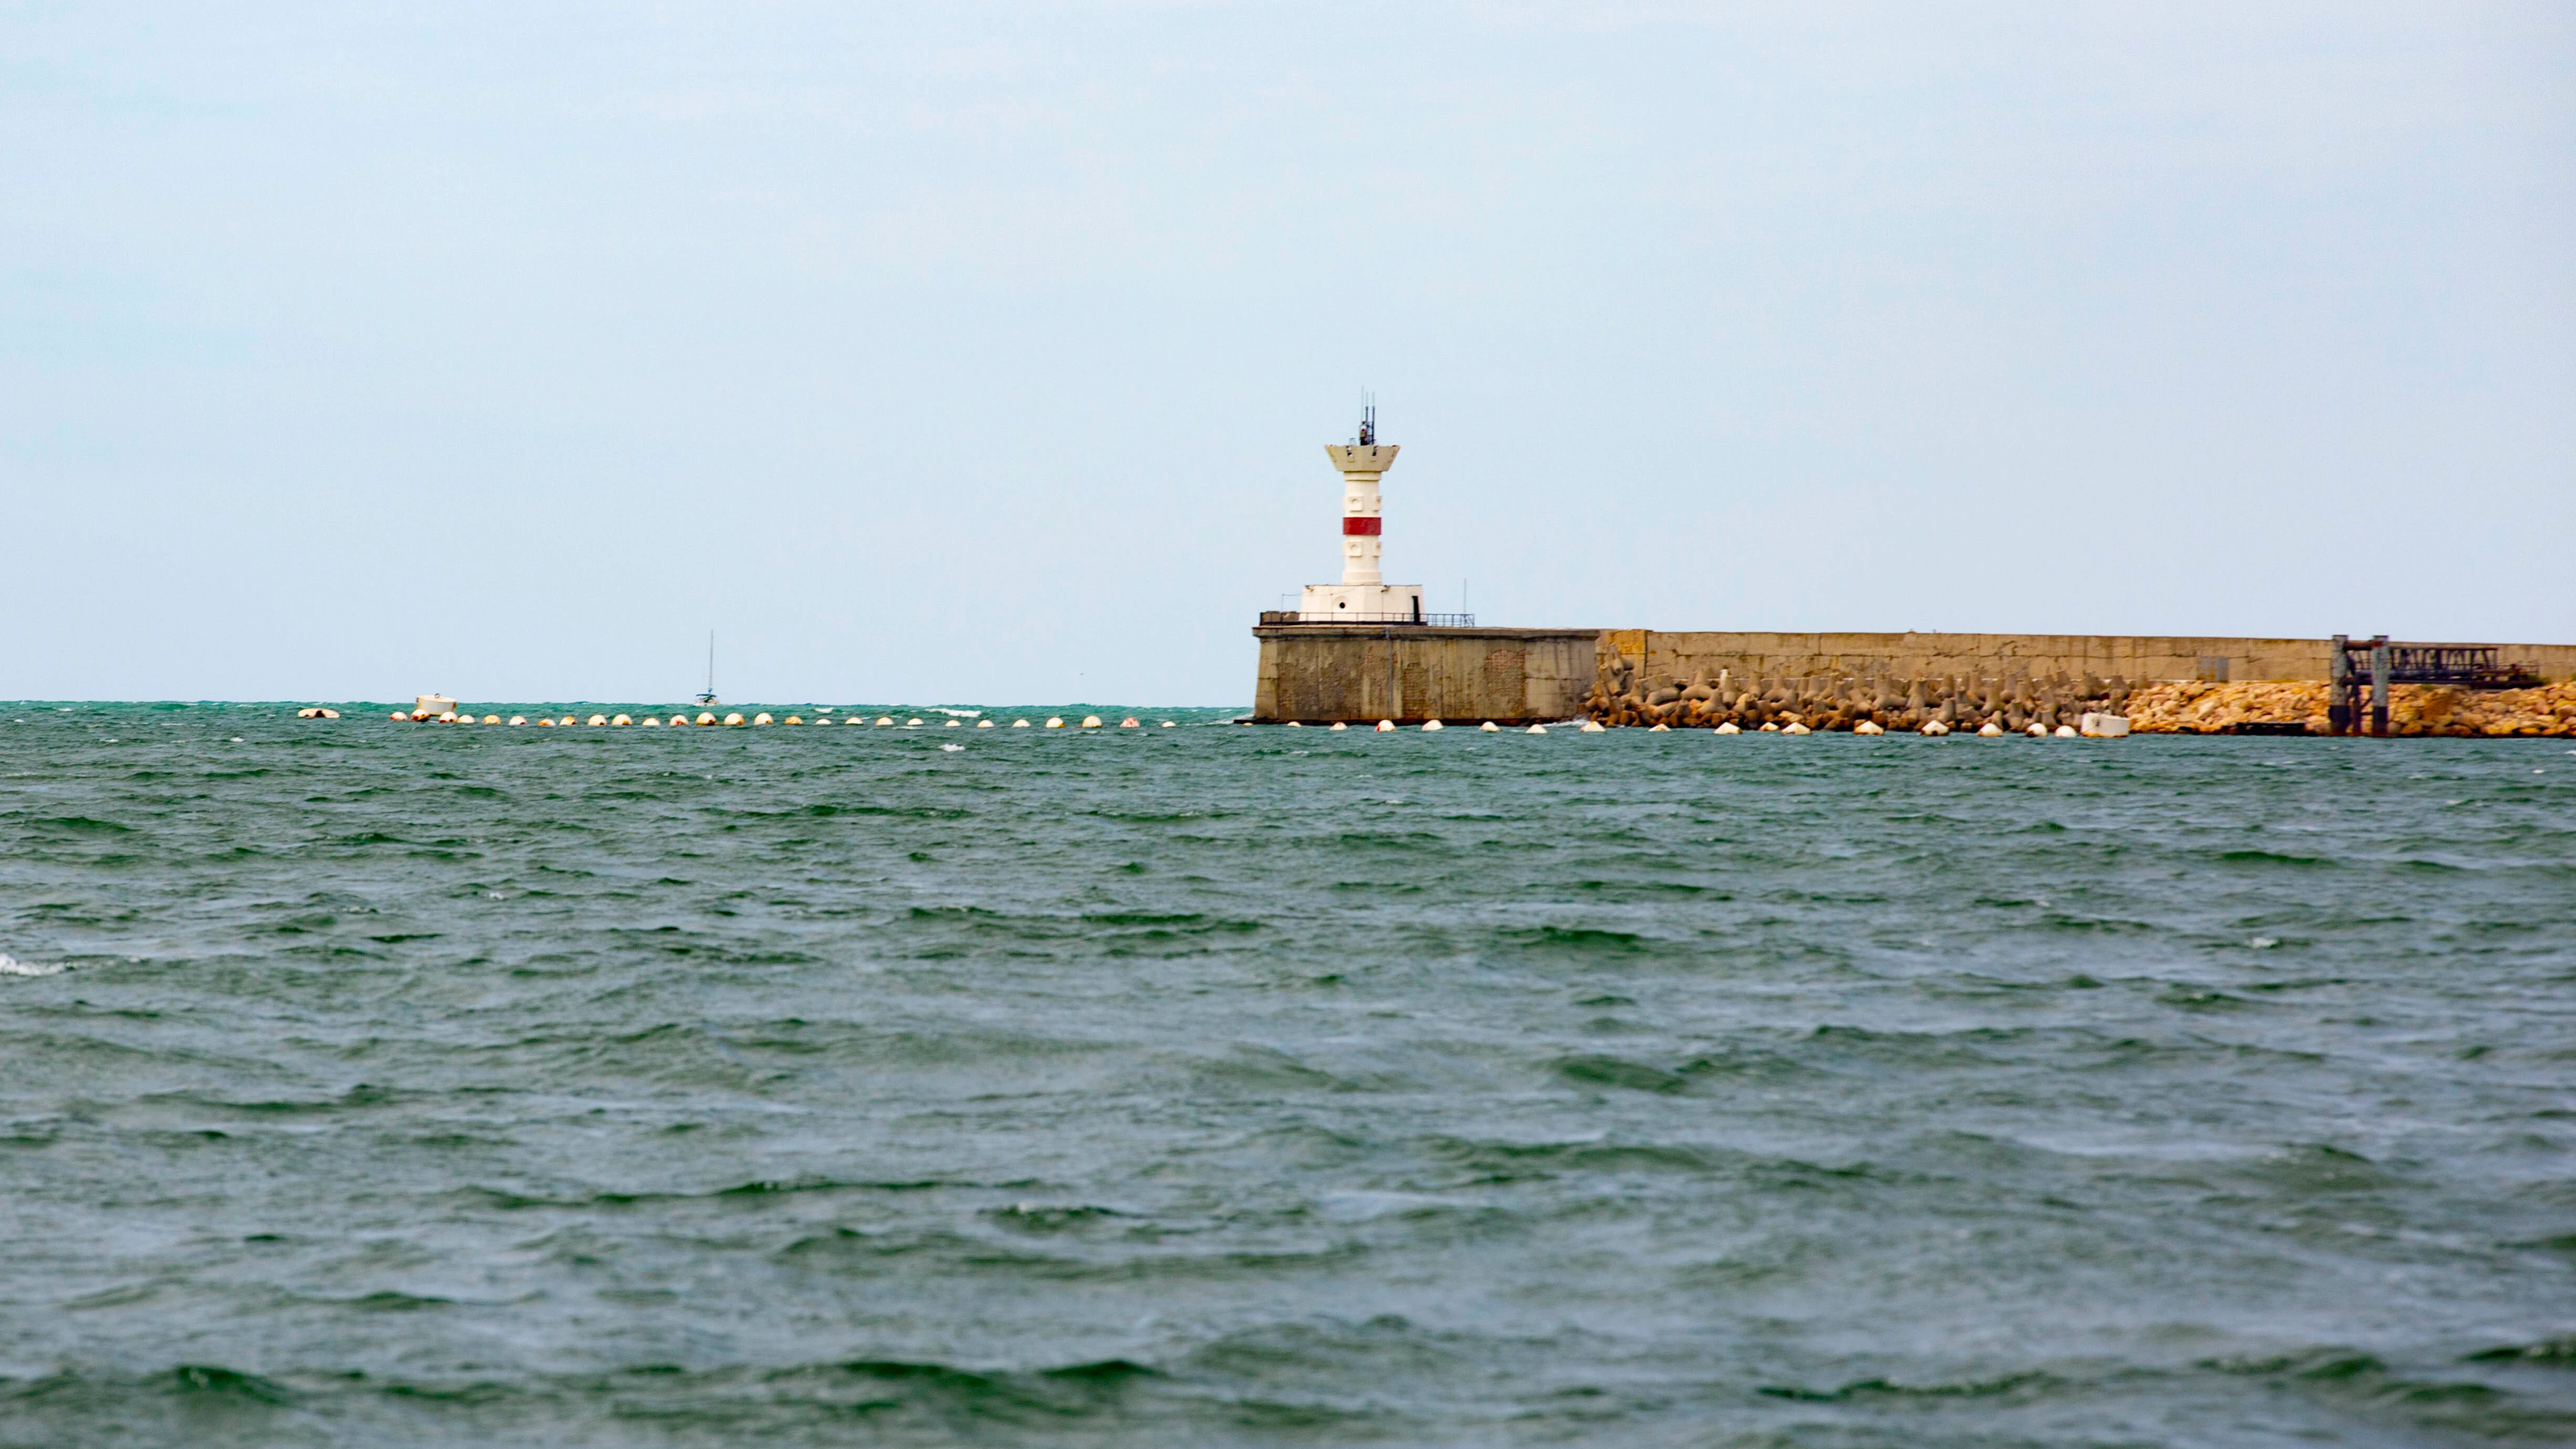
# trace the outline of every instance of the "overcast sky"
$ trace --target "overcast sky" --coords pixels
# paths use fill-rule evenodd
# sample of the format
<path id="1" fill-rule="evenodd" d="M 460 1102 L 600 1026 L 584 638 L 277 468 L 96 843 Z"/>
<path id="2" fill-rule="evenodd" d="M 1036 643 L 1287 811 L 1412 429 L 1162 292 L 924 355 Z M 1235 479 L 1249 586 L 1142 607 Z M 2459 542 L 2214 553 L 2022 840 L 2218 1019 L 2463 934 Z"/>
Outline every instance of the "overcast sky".
<path id="1" fill-rule="evenodd" d="M 2555 5 L 1045 5 L 11 4 L 0 8 L 0 501 L 8 599 L 0 697 L 676 699 L 696 689 L 711 627 L 728 698 L 787 701 L 1248 703 L 1256 612 L 1338 572 L 1339 483 L 1320 449 L 1349 436 L 1364 386 L 1403 457 L 1386 481 L 1386 573 L 1492 625 L 2576 638 L 2576 6 Z"/>

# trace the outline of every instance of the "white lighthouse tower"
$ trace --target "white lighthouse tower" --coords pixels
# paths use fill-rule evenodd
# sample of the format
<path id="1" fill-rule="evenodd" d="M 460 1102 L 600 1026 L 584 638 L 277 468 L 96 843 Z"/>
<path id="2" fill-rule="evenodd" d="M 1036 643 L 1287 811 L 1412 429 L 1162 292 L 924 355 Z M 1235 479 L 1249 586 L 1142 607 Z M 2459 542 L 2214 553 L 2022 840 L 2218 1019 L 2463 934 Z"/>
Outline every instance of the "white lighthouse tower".
<path id="1" fill-rule="evenodd" d="M 1326 446 L 1327 455 L 1344 479 L 1342 530 L 1343 575 L 1338 585 L 1308 585 L 1303 592 L 1300 623 L 1354 622 L 1361 623 L 1422 622 L 1422 586 L 1384 584 L 1381 569 L 1382 526 L 1381 477 L 1394 463 L 1399 447 L 1377 442 L 1373 405 L 1366 406 L 1355 443 Z"/>

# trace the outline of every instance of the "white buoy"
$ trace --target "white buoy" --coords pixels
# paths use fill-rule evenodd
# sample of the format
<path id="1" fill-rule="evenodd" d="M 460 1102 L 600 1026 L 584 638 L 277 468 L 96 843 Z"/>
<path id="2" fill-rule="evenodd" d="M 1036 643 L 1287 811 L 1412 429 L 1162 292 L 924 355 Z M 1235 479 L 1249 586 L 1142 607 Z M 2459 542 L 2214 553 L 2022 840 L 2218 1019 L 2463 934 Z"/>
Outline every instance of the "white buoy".
<path id="1" fill-rule="evenodd" d="M 1032 727 L 1029 720 L 1024 718 L 1013 721 L 1012 728 L 1028 728 Z"/>
<path id="2" fill-rule="evenodd" d="M 657 716 L 649 715 L 639 722 L 642 727 L 662 727 L 663 721 Z"/>
<path id="3" fill-rule="evenodd" d="M 520 716 L 514 715 L 508 720 L 508 724 L 514 726 L 522 726 L 526 724 L 525 716 Z"/>
<path id="4" fill-rule="evenodd" d="M 1649 729 L 1648 732 L 1670 732 L 1670 726 L 1662 722 L 1658 722 Z"/>
<path id="5" fill-rule="evenodd" d="M 537 727 L 556 727 L 556 723 L 552 718 L 541 716 L 537 722 Z"/>
<path id="6" fill-rule="evenodd" d="M 1550 733 L 1543 724 L 1533 724 L 1525 733 L 1539 735 L 1544 735 Z"/>
<path id="7" fill-rule="evenodd" d="M 924 722 L 918 717 L 909 717 L 905 722 L 906 727 L 917 727 Z"/>
<path id="8" fill-rule="evenodd" d="M 2048 727 L 2035 721 L 2026 727 L 2025 733 L 2035 738 L 2044 738 L 2049 734 Z"/>
<path id="9" fill-rule="evenodd" d="M 791 713 L 780 722 L 787 725 L 801 725 L 805 723 L 801 716 Z M 828 720 L 819 721 L 819 723 L 828 723 Z"/>
<path id="10" fill-rule="evenodd" d="M 2061 724 L 2054 732 L 2054 736 L 2058 738 L 2079 738 L 2079 732 L 2074 726 Z"/>
<path id="11" fill-rule="evenodd" d="M 1176 723 L 1172 721 L 1161 721 L 1159 727 L 1168 729 L 1176 727 Z"/>
<path id="12" fill-rule="evenodd" d="M 989 719 L 979 719 L 976 723 L 975 728 L 982 729 L 990 729 L 995 727 L 993 721 Z"/>
<path id="13" fill-rule="evenodd" d="M 1389 719 L 1381 719 L 1375 727 L 1376 732 L 1395 732 L 1396 727 L 1393 721 Z"/>
<path id="14" fill-rule="evenodd" d="M 768 725 L 775 722 L 772 716 L 765 712 L 756 713 L 750 722 L 755 725 Z M 739 722 L 737 718 L 728 722 Z"/>
<path id="15" fill-rule="evenodd" d="M 1103 722 L 1100 716 L 1094 715 L 1086 715 L 1081 723 L 1081 727 L 1087 729 L 1095 729 L 1101 727 Z"/>
<path id="16" fill-rule="evenodd" d="M 730 727 L 744 726 L 746 722 L 743 716 L 737 712 L 730 712 L 723 718 L 723 724 Z"/>
<path id="17" fill-rule="evenodd" d="M 1064 727 L 1064 722 L 1061 717 L 1049 717 L 1045 722 L 1044 727 L 1048 729 L 1059 729 Z"/>
<path id="18" fill-rule="evenodd" d="M 1292 728 L 1303 728 L 1302 723 L 1298 721 L 1287 721 L 1285 727 Z"/>
<path id="19" fill-rule="evenodd" d="M 1424 732 L 1434 732 L 1443 730 L 1445 727 L 1440 720 L 1434 719 L 1428 721 L 1421 727 Z"/>
<path id="20" fill-rule="evenodd" d="M 1759 727 L 1759 732 L 1770 733 L 1780 732 L 1780 726 L 1775 722 L 1767 721 Z"/>
<path id="21" fill-rule="evenodd" d="M 1607 733 L 1607 727 L 1603 725 L 1597 720 L 1588 719 L 1583 722 L 1580 733 Z"/>
<path id="22" fill-rule="evenodd" d="M 718 721 L 712 713 L 702 711 L 695 717 L 694 724 L 700 726 L 714 726 Z"/>
<path id="23" fill-rule="evenodd" d="M 1977 732 L 1979 736 L 1989 738 L 2002 737 L 2005 732 L 1999 724 L 1989 719 Z"/>
<path id="24" fill-rule="evenodd" d="M 1501 728 L 1497 723 L 1489 720 L 1482 723 L 1479 727 L 1479 731 L 1489 733 L 1500 732 Z"/>
<path id="25" fill-rule="evenodd" d="M 668 721 L 671 726 L 688 726 L 692 722 L 683 714 L 676 714 Z"/>
<path id="26" fill-rule="evenodd" d="M 1853 733 L 1860 735 L 1881 735 L 1885 733 L 1884 728 L 1873 721 L 1865 720 L 1859 722 L 1854 726 Z"/>
<path id="27" fill-rule="evenodd" d="M 1119 727 L 1124 729 L 1141 728 L 1140 722 L 1132 716 L 1123 718 Z"/>
<path id="28" fill-rule="evenodd" d="M 953 728 L 958 728 L 963 727 L 963 722 L 955 718 L 950 718 L 946 722 L 944 727 Z"/>
<path id="29" fill-rule="evenodd" d="M 1781 732 L 1788 735 L 1806 735 L 1812 732 L 1808 726 L 1801 722 L 1794 722 Z"/>
<path id="30" fill-rule="evenodd" d="M 1328 728 L 1332 731 L 1344 731 L 1348 728 L 1346 722 L 1341 722 L 1337 721 L 1332 723 Z"/>
<path id="31" fill-rule="evenodd" d="M 488 725 L 498 725 L 503 723 L 497 714 L 487 714 L 482 717 L 480 723 Z"/>
<path id="32" fill-rule="evenodd" d="M 320 717 L 326 719 L 337 719 L 341 717 L 338 711 L 324 707 L 320 712 Z"/>
<path id="33" fill-rule="evenodd" d="M 1723 735 L 1741 734 L 1740 726 L 1731 721 L 1727 721 L 1714 728 L 1713 733 Z"/>
<path id="34" fill-rule="evenodd" d="M 874 721 L 875 725 L 881 727 L 891 726 L 896 722 L 889 716 L 880 716 Z"/>
<path id="35" fill-rule="evenodd" d="M 446 711 L 437 716 L 437 721 L 444 723 L 455 723 L 458 717 L 454 711 Z"/>
<path id="36" fill-rule="evenodd" d="M 612 717 L 609 722 L 613 726 L 628 726 L 633 724 L 631 717 L 625 714 L 621 713 Z"/>

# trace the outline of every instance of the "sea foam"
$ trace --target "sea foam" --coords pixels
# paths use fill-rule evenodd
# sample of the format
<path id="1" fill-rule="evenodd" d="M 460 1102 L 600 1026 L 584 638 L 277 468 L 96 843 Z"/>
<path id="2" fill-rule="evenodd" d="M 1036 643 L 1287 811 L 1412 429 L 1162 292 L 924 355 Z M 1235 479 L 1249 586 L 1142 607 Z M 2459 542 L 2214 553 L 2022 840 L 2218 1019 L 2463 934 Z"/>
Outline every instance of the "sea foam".
<path id="1" fill-rule="evenodd" d="M 46 977 L 61 973 L 69 968 L 59 963 L 49 964 L 20 961 L 0 952 L 0 976 Z"/>

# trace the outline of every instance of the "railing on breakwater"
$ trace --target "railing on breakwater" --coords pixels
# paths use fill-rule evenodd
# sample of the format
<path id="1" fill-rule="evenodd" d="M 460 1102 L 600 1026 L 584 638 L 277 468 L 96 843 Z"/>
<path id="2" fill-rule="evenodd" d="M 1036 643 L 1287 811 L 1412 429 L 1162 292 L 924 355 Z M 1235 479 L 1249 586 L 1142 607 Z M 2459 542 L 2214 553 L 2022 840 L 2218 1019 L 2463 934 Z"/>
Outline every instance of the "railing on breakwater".
<path id="1" fill-rule="evenodd" d="M 1265 626 L 1311 624 L 1397 625 L 1466 628 L 1476 627 L 1475 615 L 1467 613 L 1361 613 L 1339 610 L 1331 612 L 1261 611 L 1258 624 Z"/>

